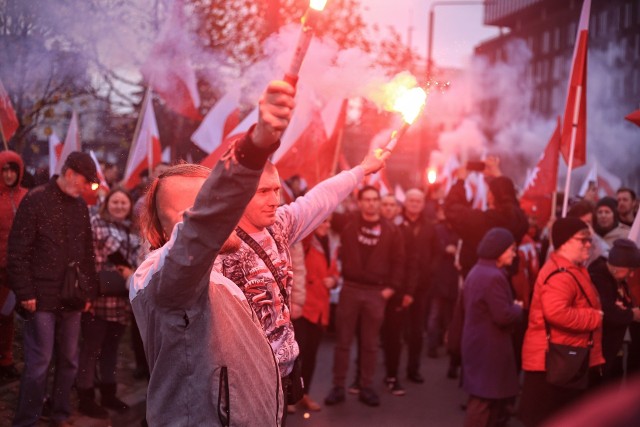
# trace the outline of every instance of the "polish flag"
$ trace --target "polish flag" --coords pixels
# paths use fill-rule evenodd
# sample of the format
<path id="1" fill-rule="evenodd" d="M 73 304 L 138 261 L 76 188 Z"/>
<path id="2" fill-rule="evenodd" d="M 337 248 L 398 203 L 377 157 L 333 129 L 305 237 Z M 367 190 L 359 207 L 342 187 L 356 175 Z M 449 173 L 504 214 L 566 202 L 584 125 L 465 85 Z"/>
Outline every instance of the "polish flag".
<path id="1" fill-rule="evenodd" d="M 1 81 L 0 82 L 0 130 L 5 142 L 8 142 L 15 133 L 20 125 L 11 103 L 10 98 Z"/>
<path id="2" fill-rule="evenodd" d="M 526 179 L 523 192 L 520 198 L 521 207 L 531 216 L 536 217 L 538 224 L 545 225 L 551 217 L 552 213 L 553 197 L 557 190 L 557 183 L 561 126 L 561 120 L 558 116 L 556 127 L 545 149 L 538 162 Z"/>
<path id="3" fill-rule="evenodd" d="M 63 145 L 58 136 L 53 131 L 49 138 L 48 142 L 49 160 L 49 176 L 54 176 L 56 167 L 62 151 Z"/>
<path id="4" fill-rule="evenodd" d="M 304 178 L 307 183 L 311 187 L 333 175 L 338 161 L 338 153 L 340 149 L 342 135 L 346 117 L 346 100 L 337 99 L 329 102 L 321 111 L 314 112 L 311 120 L 304 132 L 300 135 L 293 145 L 277 160 L 277 165 L 281 178 L 286 179 L 294 175 L 299 175 Z"/>
<path id="5" fill-rule="evenodd" d="M 573 56 L 571 72 L 564 115 L 561 139 L 561 153 L 566 163 L 573 169 L 586 164 L 586 126 L 587 114 L 586 110 L 587 80 L 588 29 L 591 0 L 584 0 L 578 28 Z M 574 145 L 573 153 L 571 153 L 572 141 Z"/>
<path id="6" fill-rule="evenodd" d="M 62 149 L 58 160 L 56 164 L 55 170 L 55 174 L 60 174 L 65 161 L 69 154 L 75 151 L 82 151 L 79 132 L 78 119 L 77 113 L 73 110 L 72 116 Z"/>
<path id="7" fill-rule="evenodd" d="M 162 151 L 159 137 L 159 133 L 152 103 L 152 97 L 151 90 L 147 90 L 139 117 L 137 130 L 130 148 L 128 159 L 124 174 L 124 186 L 129 189 L 132 189 L 141 182 L 141 178 L 140 174 L 148 169 L 150 175 L 155 166 L 161 162 Z"/>
<path id="8" fill-rule="evenodd" d="M 607 196 L 615 197 L 616 191 L 621 185 L 621 179 L 605 169 L 595 160 L 583 182 L 579 191 L 579 194 L 582 198 L 586 193 L 590 185 L 595 184 L 598 192 L 598 197 L 601 198 Z"/>
<path id="9" fill-rule="evenodd" d="M 211 108 L 198 128 L 191 137 L 192 142 L 206 153 L 211 153 L 222 144 L 228 133 L 237 126 L 238 109 L 240 94 L 236 89 L 224 95 L 224 96 Z"/>
<path id="10" fill-rule="evenodd" d="M 185 17 L 183 11 L 184 6 L 181 1 L 176 1 L 158 39 L 141 70 L 147 82 L 170 109 L 181 115 L 196 121 L 203 120 L 199 110 L 201 102 L 197 84 L 197 78 L 190 59 L 187 54 L 191 45 L 191 41 L 184 37 Z"/>
<path id="11" fill-rule="evenodd" d="M 258 119 L 258 108 L 255 108 L 232 130 L 219 146 L 200 162 L 201 165 L 212 168 L 228 149 L 235 138 L 248 131 L 252 125 L 256 123 Z"/>

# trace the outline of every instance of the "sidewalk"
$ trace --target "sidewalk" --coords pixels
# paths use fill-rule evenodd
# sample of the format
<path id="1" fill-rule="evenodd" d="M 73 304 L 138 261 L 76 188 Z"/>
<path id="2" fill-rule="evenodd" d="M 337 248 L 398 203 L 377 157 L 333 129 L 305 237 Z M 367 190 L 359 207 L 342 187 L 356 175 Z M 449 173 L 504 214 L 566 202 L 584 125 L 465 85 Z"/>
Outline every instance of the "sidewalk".
<path id="1" fill-rule="evenodd" d="M 107 420 L 94 419 L 82 415 L 75 411 L 77 407 L 77 398 L 76 393 L 72 391 L 72 406 L 75 410 L 68 422 L 79 427 L 139 427 L 145 412 L 145 403 L 147 384 L 146 380 L 137 380 L 133 378 L 135 367 L 135 360 L 130 341 L 130 328 L 127 327 L 124 338 L 120 344 L 120 354 L 117 373 L 118 383 L 118 397 L 132 408 L 121 414 L 109 410 L 111 418 Z M 0 427 L 10 426 L 17 402 L 19 390 L 19 380 L 7 382 L 0 381 Z M 16 334 L 14 344 L 14 355 L 18 370 L 22 372 L 23 367 L 22 332 L 22 323 L 16 319 Z M 40 421 L 36 426 L 43 427 L 49 424 L 45 421 Z M 49 377 L 49 388 L 52 382 L 52 376 Z"/>

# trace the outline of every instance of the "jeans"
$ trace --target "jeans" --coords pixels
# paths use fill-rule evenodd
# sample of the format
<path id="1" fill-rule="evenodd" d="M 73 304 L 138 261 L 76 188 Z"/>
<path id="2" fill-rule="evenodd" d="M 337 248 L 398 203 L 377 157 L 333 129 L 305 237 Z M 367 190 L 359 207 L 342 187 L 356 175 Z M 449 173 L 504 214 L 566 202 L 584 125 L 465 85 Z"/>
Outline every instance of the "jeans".
<path id="1" fill-rule="evenodd" d="M 96 364 L 98 364 L 100 369 L 100 382 L 103 384 L 116 384 L 116 369 L 119 350 L 119 344 L 126 326 L 117 322 L 108 321 L 88 313 L 84 313 L 81 320 L 83 341 L 80 353 L 79 365 L 79 369 L 76 381 L 77 389 L 92 389 L 96 384 L 95 378 L 96 370 Z"/>
<path id="2" fill-rule="evenodd" d="M 78 364 L 78 343 L 80 331 L 80 312 L 55 312 L 37 311 L 26 315 L 23 331 L 24 345 L 24 356 L 25 362 L 21 380 L 17 409 L 13 423 L 13 427 L 31 426 L 35 425 L 40 416 L 46 391 L 47 377 L 49 366 L 55 351 L 55 368 L 54 383 L 51 395 L 52 421 L 61 422 L 67 419 L 71 414 L 70 392 L 76 375 Z"/>

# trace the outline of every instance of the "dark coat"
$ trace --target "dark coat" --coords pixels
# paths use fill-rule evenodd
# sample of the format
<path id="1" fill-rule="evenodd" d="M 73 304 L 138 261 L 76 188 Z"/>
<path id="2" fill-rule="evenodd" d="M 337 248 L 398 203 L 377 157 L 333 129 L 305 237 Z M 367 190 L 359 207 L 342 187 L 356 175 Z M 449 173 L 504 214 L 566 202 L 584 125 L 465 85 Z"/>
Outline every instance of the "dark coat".
<path id="1" fill-rule="evenodd" d="M 453 230 L 449 228 L 446 224 L 441 222 L 435 225 L 434 232 L 434 247 L 431 265 L 431 279 L 432 283 L 430 295 L 434 297 L 444 298 L 448 300 L 455 301 L 458 295 L 459 277 L 459 272 L 455 266 L 455 255 L 446 252 L 446 246 L 451 245 L 457 246 L 458 237 Z"/>
<path id="2" fill-rule="evenodd" d="M 426 295 L 432 283 L 431 276 L 431 266 L 434 249 L 434 231 L 432 223 L 424 215 L 414 222 L 404 217 L 402 222 L 399 226 L 402 232 L 405 243 L 405 294 L 416 296 L 417 294 Z"/>
<path id="3" fill-rule="evenodd" d="M 498 399 L 517 396 L 519 388 L 515 354 L 512 342 L 512 326 L 523 319 L 522 308 L 514 304 L 512 292 L 505 271 L 497 267 L 494 260 L 480 259 L 470 272 L 464 283 L 463 293 L 465 314 L 462 338 L 463 388 L 470 395 L 488 399 Z"/>
<path id="4" fill-rule="evenodd" d="M 71 197 L 63 192 L 58 185 L 55 176 L 48 183 L 34 189 L 25 196 L 18 209 L 9 238 L 8 251 L 8 271 L 11 286 L 15 293 L 18 301 L 36 299 L 36 306 L 38 311 L 50 311 L 61 308 L 60 293 L 68 263 L 75 261 L 79 263 L 80 273 L 80 284 L 88 293 L 89 298 L 94 297 L 97 290 L 97 279 L 93 246 L 93 241 L 87 206 L 81 198 Z"/>
<path id="5" fill-rule="evenodd" d="M 404 285 L 405 249 L 403 236 L 399 228 L 393 224 L 381 219 L 381 235 L 378 243 L 373 249 L 366 264 L 362 261 L 358 239 L 361 217 L 346 225 L 341 234 L 341 246 L 342 273 L 345 280 L 380 288 L 389 287 L 401 292 Z"/>
<path id="6" fill-rule="evenodd" d="M 518 244 L 527 232 L 529 226 L 527 217 L 515 199 L 511 202 L 503 201 L 494 209 L 489 209 L 485 211 L 471 208 L 467 200 L 463 181 L 458 181 L 452 187 L 445 200 L 445 214 L 447 219 L 451 224 L 455 232 L 459 235 L 463 242 L 460 254 L 460 263 L 465 276 L 478 259 L 476 254 L 477 246 L 488 230 L 495 227 L 503 227 L 510 230 Z"/>
<path id="7" fill-rule="evenodd" d="M 588 266 L 588 270 L 592 281 L 598 291 L 603 312 L 602 351 L 608 369 L 614 361 L 617 354 L 622 347 L 625 334 L 627 327 L 633 322 L 633 316 L 631 299 L 626 284 L 619 284 L 610 273 L 607 266 L 605 257 L 600 257 Z M 623 309 L 616 305 L 616 301 L 621 301 L 626 308 Z M 619 286 L 623 295 L 618 294 Z"/>

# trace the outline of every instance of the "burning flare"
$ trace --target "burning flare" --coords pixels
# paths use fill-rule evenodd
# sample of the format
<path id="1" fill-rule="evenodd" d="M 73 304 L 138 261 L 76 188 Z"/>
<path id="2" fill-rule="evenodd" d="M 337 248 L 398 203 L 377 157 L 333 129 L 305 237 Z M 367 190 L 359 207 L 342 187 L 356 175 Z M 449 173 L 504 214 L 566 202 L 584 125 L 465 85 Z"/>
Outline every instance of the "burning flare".
<path id="1" fill-rule="evenodd" d="M 318 11 L 322 11 L 324 9 L 327 0 L 310 0 L 310 4 L 309 6 L 310 8 Z"/>
<path id="2" fill-rule="evenodd" d="M 437 173 L 435 169 L 433 168 L 429 168 L 427 171 L 427 181 L 429 184 L 433 184 L 436 182 L 437 178 Z"/>
<path id="3" fill-rule="evenodd" d="M 424 107 L 426 100 L 426 92 L 420 87 L 414 87 L 414 88 L 402 91 L 394 102 L 393 110 L 401 113 L 404 121 L 408 124 L 412 124 Z"/>

